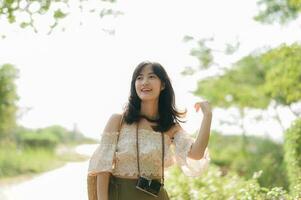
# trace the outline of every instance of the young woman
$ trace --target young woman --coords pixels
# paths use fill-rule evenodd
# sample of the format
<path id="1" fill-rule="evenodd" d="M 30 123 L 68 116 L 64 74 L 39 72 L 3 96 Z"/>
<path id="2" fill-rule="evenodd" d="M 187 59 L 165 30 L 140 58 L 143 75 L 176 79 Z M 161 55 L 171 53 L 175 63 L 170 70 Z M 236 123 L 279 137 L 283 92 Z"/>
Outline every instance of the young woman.
<path id="1" fill-rule="evenodd" d="M 180 118 L 184 116 L 186 112 L 182 113 L 176 110 L 174 91 L 169 78 L 164 68 L 159 63 L 146 61 L 141 63 L 136 67 L 132 76 L 130 96 L 127 106 L 122 114 L 113 114 L 108 121 L 101 136 L 100 144 L 91 157 L 88 170 L 88 190 L 89 200 L 168 200 L 169 198 L 164 186 L 164 170 L 174 164 L 178 164 L 187 176 L 200 176 L 208 167 L 210 160 L 208 147 L 207 149 L 210 131 L 212 112 L 208 101 L 196 102 L 195 107 L 197 113 L 200 107 L 204 116 L 196 139 L 192 138 L 180 125 Z"/>

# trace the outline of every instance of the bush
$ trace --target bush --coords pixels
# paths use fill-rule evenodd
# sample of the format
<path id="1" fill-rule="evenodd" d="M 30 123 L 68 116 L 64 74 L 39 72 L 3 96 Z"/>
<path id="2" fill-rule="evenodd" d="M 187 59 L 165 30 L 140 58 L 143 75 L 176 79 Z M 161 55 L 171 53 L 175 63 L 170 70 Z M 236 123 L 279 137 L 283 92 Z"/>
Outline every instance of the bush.
<path id="1" fill-rule="evenodd" d="M 235 199 L 246 200 L 250 199 L 263 200 L 273 200 L 284 199 L 289 200 L 291 198 L 284 189 L 280 187 L 276 187 L 271 189 L 265 188 L 260 186 L 257 180 L 261 173 L 255 173 L 251 179 L 247 180 L 237 175 L 236 172 L 230 171 L 224 176 L 222 172 L 216 165 L 211 164 L 208 171 L 200 177 L 194 178 L 185 176 L 178 167 L 173 167 L 168 171 L 165 185 L 171 199 L 178 200 L 193 200 L 212 199 L 216 200 Z"/>
<path id="2" fill-rule="evenodd" d="M 297 200 L 297 198 L 301 198 L 301 119 L 297 119 L 290 128 L 286 131 L 285 136 L 285 141 L 284 145 L 285 151 L 285 161 L 289 180 L 290 186 L 290 192 Z"/>
<path id="3" fill-rule="evenodd" d="M 46 134 L 50 133 L 54 135 L 60 142 L 65 143 L 70 141 L 75 138 L 73 138 L 73 134 L 62 127 L 57 125 L 53 125 L 55 126 L 50 126 L 42 129 L 38 129 L 37 132 L 38 133 L 43 134 L 47 133 Z"/>
<path id="4" fill-rule="evenodd" d="M 34 148 L 43 148 L 54 149 L 59 143 L 68 144 L 76 144 L 80 142 L 83 142 L 87 139 L 79 132 L 75 133 L 67 130 L 64 128 L 58 125 L 53 125 L 55 126 L 51 126 L 44 128 L 34 129 L 30 129 L 20 126 L 16 129 L 14 134 L 14 138 L 18 146 L 20 147 L 29 148 L 27 147 Z"/>
<path id="5" fill-rule="evenodd" d="M 56 136 L 51 133 L 45 133 L 27 132 L 23 132 L 23 133 L 19 135 L 19 140 L 23 147 L 28 148 L 44 148 L 51 149 L 53 150 L 57 145 L 59 141 L 59 140 Z"/>
<path id="6" fill-rule="evenodd" d="M 238 135 L 223 135 L 216 133 L 212 133 L 210 137 L 209 145 L 210 149 L 210 153 L 212 158 L 212 163 L 213 163 L 221 167 L 223 175 L 228 173 L 229 170 L 235 171 L 238 175 L 247 179 L 252 178 L 254 172 L 262 170 L 262 174 L 258 179 L 260 186 L 271 188 L 274 187 L 281 187 L 288 190 L 288 180 L 287 175 L 285 170 L 284 159 L 284 154 L 282 145 L 274 142 L 268 139 L 251 136 L 247 136 L 247 144 L 245 148 L 246 150 L 245 152 L 241 150 L 242 137 Z"/>
<path id="7" fill-rule="evenodd" d="M 43 148 L 37 148 L 33 149 L 27 148 L 23 150 L 19 149 L 11 144 L 10 146 L 2 147 L 0 145 L 0 178 L 5 177 L 15 176 L 21 174 L 28 174 L 35 173 L 48 170 L 54 166 L 58 163 L 54 162 L 55 158 L 55 154 L 51 151 L 47 149 Z"/>

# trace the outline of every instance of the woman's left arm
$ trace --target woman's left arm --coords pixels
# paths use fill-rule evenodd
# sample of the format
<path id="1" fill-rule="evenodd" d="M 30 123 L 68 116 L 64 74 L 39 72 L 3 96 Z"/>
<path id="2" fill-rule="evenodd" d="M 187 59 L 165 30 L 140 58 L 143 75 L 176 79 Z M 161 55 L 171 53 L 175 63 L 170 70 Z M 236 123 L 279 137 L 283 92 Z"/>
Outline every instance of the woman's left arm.
<path id="1" fill-rule="evenodd" d="M 200 107 L 203 113 L 203 118 L 200 129 L 199 130 L 197 138 L 193 144 L 192 145 L 191 149 L 188 154 L 189 157 L 196 160 L 203 158 L 204 154 L 208 144 L 210 133 L 211 124 L 212 118 L 212 111 L 210 105 L 208 101 L 201 101 L 203 102 L 198 102 L 194 105 L 197 113 Z"/>

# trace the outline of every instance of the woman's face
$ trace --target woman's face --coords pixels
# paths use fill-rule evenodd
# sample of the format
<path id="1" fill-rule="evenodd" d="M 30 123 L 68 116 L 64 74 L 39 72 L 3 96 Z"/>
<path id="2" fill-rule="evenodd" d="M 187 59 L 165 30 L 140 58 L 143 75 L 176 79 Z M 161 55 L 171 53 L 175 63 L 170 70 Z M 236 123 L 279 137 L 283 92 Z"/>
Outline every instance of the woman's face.
<path id="1" fill-rule="evenodd" d="M 161 81 L 157 75 L 153 72 L 151 65 L 147 65 L 143 67 L 140 73 L 137 77 L 135 81 L 135 88 L 137 93 L 139 97 L 142 101 L 147 100 L 154 100 L 158 98 L 160 94 L 161 90 L 165 89 L 164 88 Z"/>

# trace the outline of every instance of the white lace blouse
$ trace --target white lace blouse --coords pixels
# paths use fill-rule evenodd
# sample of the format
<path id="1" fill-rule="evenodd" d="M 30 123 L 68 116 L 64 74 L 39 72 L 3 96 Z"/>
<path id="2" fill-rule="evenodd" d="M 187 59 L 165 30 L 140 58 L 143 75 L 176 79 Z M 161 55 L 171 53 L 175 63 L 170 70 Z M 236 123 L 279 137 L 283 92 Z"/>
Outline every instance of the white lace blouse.
<path id="1" fill-rule="evenodd" d="M 102 132 L 100 143 L 89 160 L 88 175 L 94 177 L 97 173 L 106 171 L 110 172 L 114 175 L 129 176 L 138 176 L 136 142 L 136 125 L 123 124 L 120 131 L 119 140 L 117 146 L 117 150 L 115 155 L 115 150 L 118 132 Z M 210 160 L 208 146 L 206 149 L 203 158 L 199 160 L 195 160 L 188 157 L 188 153 L 194 140 L 186 131 L 180 131 L 174 134 L 174 138 L 173 142 L 168 135 L 164 134 L 165 145 L 164 168 L 166 169 L 174 164 L 178 164 L 181 168 L 184 174 L 188 176 L 200 176 L 208 167 Z M 140 169 L 141 175 L 152 177 L 160 177 L 162 173 L 161 166 L 162 153 L 161 134 L 160 132 L 140 128 L 138 131 Z M 115 167 L 112 166 L 115 160 Z"/>

